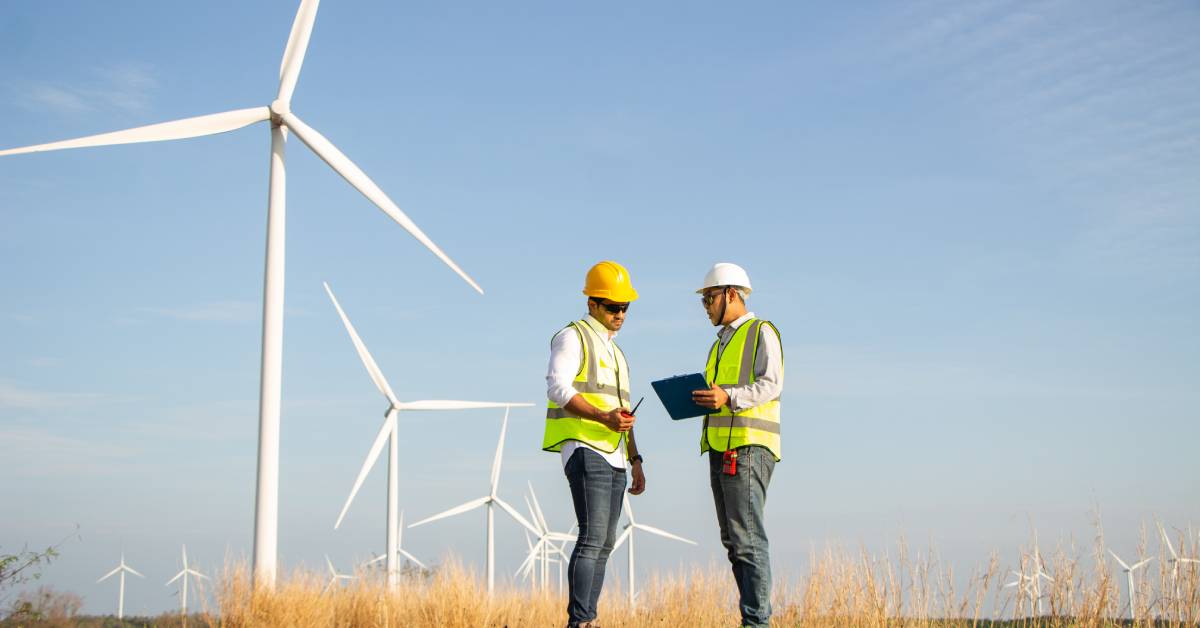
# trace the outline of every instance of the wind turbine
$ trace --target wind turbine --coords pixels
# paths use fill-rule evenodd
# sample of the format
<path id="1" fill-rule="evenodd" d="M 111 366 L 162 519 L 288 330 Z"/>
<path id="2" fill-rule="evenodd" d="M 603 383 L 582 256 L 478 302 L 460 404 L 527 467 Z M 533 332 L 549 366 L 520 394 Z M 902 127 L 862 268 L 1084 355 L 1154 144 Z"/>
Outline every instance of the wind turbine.
<path id="1" fill-rule="evenodd" d="M 629 600 L 630 606 L 634 605 L 636 596 L 635 589 L 635 573 L 633 533 L 635 529 L 693 545 L 697 545 L 695 542 L 648 525 L 636 522 L 627 493 L 623 494 L 623 500 L 627 521 L 622 533 L 614 544 L 613 552 L 628 540 L 628 578 Z"/>
<path id="2" fill-rule="evenodd" d="M 1171 577 L 1173 589 L 1173 594 L 1177 599 L 1179 595 L 1177 581 L 1180 563 L 1185 563 L 1200 564 L 1200 560 L 1193 558 L 1180 556 L 1176 551 L 1171 542 L 1161 522 L 1158 525 L 1161 537 L 1169 551 L 1172 558 L 1168 559 L 1171 564 Z M 1185 549 L 1186 542 L 1180 549 L 1181 551 Z"/>
<path id="3" fill-rule="evenodd" d="M 403 556 L 423 569 L 427 569 L 427 566 L 402 547 L 402 536 L 404 525 L 404 512 L 400 511 L 398 524 L 396 533 L 397 541 L 397 551 Z M 370 565 L 386 560 L 387 554 L 381 554 L 364 564 Z"/>
<path id="4" fill-rule="evenodd" d="M 378 458 L 386 442 L 389 448 L 388 465 L 386 543 L 387 586 L 394 590 L 398 585 L 398 570 L 397 557 L 399 544 L 398 529 L 398 459 L 399 451 L 397 425 L 397 417 L 400 410 L 415 411 L 421 410 L 436 411 L 503 407 L 506 411 L 505 420 L 511 407 L 527 407 L 533 405 L 528 403 L 428 400 L 404 402 L 398 400 L 386 379 L 339 303 L 329 285 L 325 282 L 324 287 L 339 315 L 359 355 L 360 359 L 377 388 L 389 402 L 384 421 L 362 466 L 344 506 L 335 523 L 335 530 L 339 527 L 368 473 Z"/>
<path id="5" fill-rule="evenodd" d="M 531 482 L 529 482 L 529 490 L 532 497 L 532 503 L 526 498 L 527 507 L 530 511 L 534 524 L 537 529 L 538 541 L 535 545 L 527 538 L 529 553 L 517 571 L 518 575 L 530 576 L 534 567 L 538 567 L 541 581 L 541 588 L 546 589 L 549 573 L 549 562 L 559 562 L 559 582 L 561 591 L 562 564 L 559 560 L 550 558 L 551 551 L 559 554 L 564 562 L 570 560 L 563 550 L 566 542 L 573 542 L 577 540 L 576 535 L 551 531 L 541 509 Z M 560 542 L 557 546 L 552 543 L 556 541 Z"/>
<path id="6" fill-rule="evenodd" d="M 335 568 L 331 560 L 328 555 L 325 555 L 327 566 L 331 576 L 330 580 L 323 592 L 327 592 L 337 585 L 339 580 L 353 580 L 355 576 L 347 574 L 339 574 Z"/>
<path id="7" fill-rule="evenodd" d="M 1133 572 L 1139 568 L 1152 561 L 1154 557 L 1145 558 L 1131 566 L 1125 563 L 1112 549 L 1108 550 L 1121 566 L 1127 577 L 1130 618 L 1134 620 L 1134 615 L 1136 607 L 1135 601 L 1136 593 L 1134 585 Z"/>
<path id="8" fill-rule="evenodd" d="M 487 590 L 490 596 L 494 589 L 494 506 L 498 505 L 525 528 L 540 536 L 540 530 L 529 522 L 510 505 L 497 495 L 498 485 L 502 463 L 503 449 L 509 412 L 508 407 L 506 409 L 491 471 L 489 494 L 472 500 L 412 524 L 411 528 L 466 512 L 482 506 L 487 506 L 486 541 L 486 560 Z"/>
<path id="9" fill-rule="evenodd" d="M 452 260 L 355 164 L 325 137 L 302 121 L 291 109 L 291 102 L 313 27 L 319 0 L 301 0 L 288 38 L 280 68 L 280 80 L 275 100 L 268 105 L 200 116 L 79 138 L 0 151 L 0 156 L 66 149 L 185 139 L 229 132 L 260 122 L 270 122 L 271 139 L 260 390 L 259 431 L 254 543 L 254 576 L 256 585 L 274 589 L 277 566 L 279 434 L 282 364 L 286 208 L 285 143 L 289 128 L 310 149 L 351 185 L 400 225 L 482 295 L 480 286 Z"/>
<path id="10" fill-rule="evenodd" d="M 188 575 L 208 580 L 208 577 L 197 571 L 190 568 L 189 569 L 185 544 L 182 548 L 182 559 L 183 569 L 164 585 L 168 586 L 182 577 L 182 582 L 180 591 L 181 603 L 181 614 L 187 616 L 188 583 Z"/>
<path id="11" fill-rule="evenodd" d="M 125 573 L 127 572 L 143 578 L 144 576 L 125 563 L 123 554 L 122 552 L 119 566 L 97 580 L 97 583 L 101 582 L 110 577 L 119 574 L 119 589 L 118 610 L 117 615 L 118 619 L 123 619 L 123 609 L 125 586 Z"/>

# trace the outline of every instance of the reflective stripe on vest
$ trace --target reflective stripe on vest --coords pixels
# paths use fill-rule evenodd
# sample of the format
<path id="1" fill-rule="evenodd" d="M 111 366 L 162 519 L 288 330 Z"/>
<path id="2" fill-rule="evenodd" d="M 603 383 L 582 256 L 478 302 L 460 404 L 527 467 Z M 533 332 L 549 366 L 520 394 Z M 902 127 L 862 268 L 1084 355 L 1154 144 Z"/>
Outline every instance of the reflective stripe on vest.
<path id="1" fill-rule="evenodd" d="M 733 413 L 727 404 L 706 417 L 700 443 L 701 453 L 711 450 L 722 451 L 748 445 L 760 445 L 770 450 L 778 461 L 781 457 L 780 414 L 780 398 L 776 398 L 759 405 Z M 758 319 L 750 319 L 737 328 L 718 360 L 719 339 L 711 348 L 705 370 L 707 380 L 720 386 L 747 386 L 755 381 L 754 369 L 761 326 L 770 325 L 782 342 L 777 328 L 771 322 Z"/>
<path id="2" fill-rule="evenodd" d="M 612 357 L 604 348 L 604 341 L 585 319 L 571 323 L 568 327 L 573 327 L 581 340 L 581 365 L 573 384 L 577 392 L 592 405 L 605 412 L 624 405 L 630 399 L 628 366 L 622 351 L 614 342 Z M 612 430 L 601 423 L 575 414 L 552 401 L 548 401 L 545 429 L 542 448 L 546 451 L 556 452 L 561 450 L 563 441 L 576 439 L 604 452 L 614 452 L 621 441 L 621 433 Z"/>

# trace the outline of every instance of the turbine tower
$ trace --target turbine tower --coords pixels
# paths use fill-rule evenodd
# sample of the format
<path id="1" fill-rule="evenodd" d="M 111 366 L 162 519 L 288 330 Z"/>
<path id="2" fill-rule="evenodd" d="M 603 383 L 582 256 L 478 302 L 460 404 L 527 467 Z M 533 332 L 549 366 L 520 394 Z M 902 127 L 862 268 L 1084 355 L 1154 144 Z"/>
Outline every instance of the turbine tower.
<path id="1" fill-rule="evenodd" d="M 398 585 L 398 566 L 397 557 L 399 545 L 398 528 L 398 457 L 399 453 L 397 419 L 400 410 L 415 411 L 421 410 L 438 411 L 504 407 L 507 413 L 511 407 L 527 407 L 533 405 L 528 403 L 429 400 L 402 402 L 398 400 L 386 379 L 339 303 L 329 285 L 325 282 L 324 287 L 338 313 L 365 368 L 378 389 L 386 398 L 389 404 L 384 421 L 356 479 L 348 498 L 335 523 L 335 530 L 339 527 L 362 484 L 386 443 L 389 451 L 388 464 L 386 538 L 386 566 L 388 587 L 394 590 Z"/>
<path id="2" fill-rule="evenodd" d="M 182 579 L 180 591 L 181 605 L 181 614 L 187 617 L 188 583 L 188 576 L 190 575 L 197 578 L 208 579 L 207 576 L 193 569 L 189 568 L 185 544 L 182 548 L 182 570 L 164 585 L 168 586 L 177 580 Z"/>
<path id="3" fill-rule="evenodd" d="M 125 588 L 125 573 L 127 572 L 143 578 L 144 576 L 125 563 L 123 554 L 122 552 L 119 566 L 97 580 L 97 583 L 101 582 L 110 577 L 119 574 L 119 587 L 118 608 L 117 615 L 118 619 L 123 619 L 124 596 Z"/>
<path id="4" fill-rule="evenodd" d="M 615 543 L 613 551 L 620 547 L 622 543 L 628 541 L 628 577 L 629 603 L 631 607 L 635 604 L 636 593 L 635 588 L 635 571 L 633 533 L 635 529 L 697 546 L 696 542 L 687 539 L 648 525 L 636 522 L 627 493 L 622 497 L 627 520 L 622 533 Z"/>
<path id="5" fill-rule="evenodd" d="M 530 523 L 511 506 L 497 495 L 498 485 L 501 470 L 504 442 L 510 409 L 506 409 L 491 471 L 489 494 L 472 500 L 412 524 L 411 528 L 466 512 L 482 506 L 487 506 L 486 531 L 486 564 L 487 590 L 490 596 L 494 589 L 494 506 L 498 505 L 519 523 L 535 534 L 540 534 L 540 530 Z"/>
<path id="6" fill-rule="evenodd" d="M 288 129 L 351 185 L 400 225 L 482 295 L 480 286 L 452 260 L 353 162 L 325 137 L 302 121 L 291 109 L 291 101 L 308 45 L 320 0 L 301 0 L 288 38 L 280 68 L 280 79 L 275 100 L 268 105 L 200 116 L 85 137 L 0 151 L 0 156 L 78 148 L 185 139 L 230 132 L 259 122 L 269 122 L 271 138 L 264 289 L 259 418 L 259 438 L 256 495 L 253 568 L 256 586 L 273 590 L 277 569 L 278 493 L 279 446 L 284 292 L 286 197 L 285 146 Z"/>
<path id="7" fill-rule="evenodd" d="M 1127 564 L 1117 555 L 1110 549 L 1110 553 L 1122 567 L 1124 572 L 1127 576 L 1128 595 L 1130 616 L 1131 621 L 1135 618 L 1136 603 L 1135 605 L 1136 592 L 1134 581 L 1133 572 L 1139 568 L 1152 561 L 1154 557 L 1145 558 L 1131 566 Z"/>

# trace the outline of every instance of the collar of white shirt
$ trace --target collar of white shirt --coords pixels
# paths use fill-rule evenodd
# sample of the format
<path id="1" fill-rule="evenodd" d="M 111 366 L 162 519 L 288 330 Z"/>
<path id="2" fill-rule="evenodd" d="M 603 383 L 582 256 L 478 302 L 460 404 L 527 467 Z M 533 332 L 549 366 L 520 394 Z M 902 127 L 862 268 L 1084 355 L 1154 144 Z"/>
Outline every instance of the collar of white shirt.
<path id="1" fill-rule="evenodd" d="M 747 312 L 747 313 L 731 322 L 730 324 L 719 329 L 717 333 L 718 337 L 723 339 L 727 334 L 732 335 L 741 325 L 755 317 L 754 312 Z"/>
<path id="2" fill-rule="evenodd" d="M 606 339 L 611 340 L 617 335 L 617 332 L 610 330 L 599 321 L 590 315 L 584 317 L 583 321 L 589 325 L 597 334 Z"/>

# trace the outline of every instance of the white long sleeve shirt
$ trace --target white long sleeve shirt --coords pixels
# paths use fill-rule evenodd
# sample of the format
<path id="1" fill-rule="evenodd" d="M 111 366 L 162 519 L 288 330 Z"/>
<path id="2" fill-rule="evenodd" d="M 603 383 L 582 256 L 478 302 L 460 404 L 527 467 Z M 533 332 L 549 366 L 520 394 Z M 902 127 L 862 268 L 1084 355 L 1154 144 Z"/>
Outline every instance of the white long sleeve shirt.
<path id="1" fill-rule="evenodd" d="M 780 396 L 783 385 L 782 350 L 780 339 L 772 326 L 762 325 L 759 329 L 759 344 L 754 366 L 755 382 L 745 386 L 722 386 L 730 396 L 728 404 L 732 411 L 736 412 L 763 404 Z M 743 324 L 756 317 L 753 312 L 748 312 L 717 331 L 718 341 L 718 360 L 738 328 Z"/>
<path id="2" fill-rule="evenodd" d="M 570 400 L 578 393 L 573 384 L 581 362 L 583 353 L 581 340 L 574 328 L 567 326 L 552 338 L 550 361 L 546 377 L 548 398 L 561 407 L 565 407 Z M 601 451 L 581 441 L 570 440 L 563 442 L 561 450 L 561 461 L 564 467 L 575 450 L 581 447 L 597 451 L 613 468 L 626 469 L 623 433 L 616 449 L 610 453 Z M 616 334 L 605 327 L 600 322 L 589 315 L 583 319 L 602 338 L 603 346 L 615 362 L 616 358 L 612 340 Z"/>

